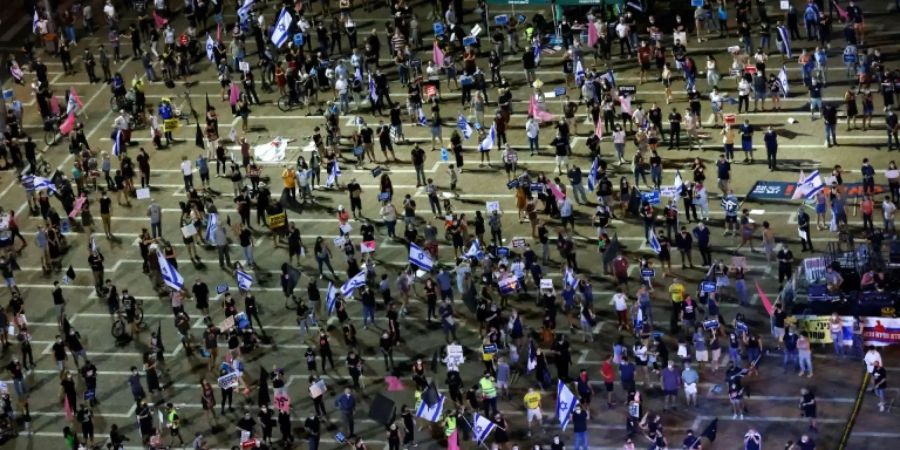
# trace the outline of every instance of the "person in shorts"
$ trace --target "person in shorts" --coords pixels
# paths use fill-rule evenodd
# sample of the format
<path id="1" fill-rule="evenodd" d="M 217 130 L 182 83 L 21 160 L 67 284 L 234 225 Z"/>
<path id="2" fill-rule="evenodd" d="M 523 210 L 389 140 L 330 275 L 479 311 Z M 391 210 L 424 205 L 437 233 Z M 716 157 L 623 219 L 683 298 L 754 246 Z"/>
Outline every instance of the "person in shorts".
<path id="1" fill-rule="evenodd" d="M 541 394 L 531 387 L 525 395 L 523 399 L 526 407 L 526 413 L 528 429 L 528 436 L 531 437 L 532 433 L 531 429 L 534 422 L 536 422 L 539 429 L 543 427 L 541 404 Z"/>

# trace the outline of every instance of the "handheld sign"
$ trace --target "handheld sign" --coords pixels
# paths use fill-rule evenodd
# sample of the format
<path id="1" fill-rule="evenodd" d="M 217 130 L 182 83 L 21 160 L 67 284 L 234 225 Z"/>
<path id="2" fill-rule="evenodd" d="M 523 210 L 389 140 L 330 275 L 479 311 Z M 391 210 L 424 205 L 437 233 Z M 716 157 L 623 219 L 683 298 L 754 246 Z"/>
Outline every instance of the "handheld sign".
<path id="1" fill-rule="evenodd" d="M 216 287 L 216 290 L 217 294 L 222 294 L 228 291 L 229 289 L 228 284 L 225 282 L 221 282 L 223 283 L 219 283 Z"/>
<path id="2" fill-rule="evenodd" d="M 234 388 L 238 386 L 238 372 L 233 372 L 222 376 L 218 378 L 218 384 L 221 389 L 229 389 Z"/>
<path id="3" fill-rule="evenodd" d="M 780 3 L 780 9 L 783 10 L 789 10 L 790 8 L 790 1 L 788 0 L 781 0 Z"/>
<path id="4" fill-rule="evenodd" d="M 711 320 L 707 320 L 703 321 L 703 325 L 704 329 L 709 330 L 718 329 L 719 327 L 719 323 L 717 319 L 709 319 Z"/>
<path id="5" fill-rule="evenodd" d="M 302 33 L 296 33 L 293 37 L 293 41 L 294 45 L 298 47 L 302 47 L 304 44 L 304 38 Z"/>
<path id="6" fill-rule="evenodd" d="M 495 24 L 499 26 L 505 26 L 508 24 L 509 20 L 509 16 L 505 15 L 497 15 L 499 16 L 495 16 L 494 21 L 495 19 Z"/>
<path id="7" fill-rule="evenodd" d="M 245 73 L 250 71 L 250 66 L 249 62 L 245 61 L 241 61 L 240 63 L 239 61 L 239 68 L 242 72 L 246 72 Z"/>
<path id="8" fill-rule="evenodd" d="M 503 257 L 508 257 L 511 250 L 507 247 L 498 247 L 497 252 L 498 256 Z"/>
<path id="9" fill-rule="evenodd" d="M 567 92 L 565 87 L 558 87 L 554 89 L 554 95 L 557 97 L 561 97 L 566 95 L 566 91 Z"/>
<path id="10" fill-rule="evenodd" d="M 850 54 L 845 54 L 843 55 L 843 59 L 845 63 L 849 63 L 851 64 L 856 62 L 857 60 L 857 55 L 854 53 L 848 53 Z"/>
<path id="11" fill-rule="evenodd" d="M 656 275 L 654 269 L 641 269 L 641 277 L 644 278 L 652 278 Z"/>
<path id="12" fill-rule="evenodd" d="M 645 192 L 641 193 L 641 197 L 642 201 L 648 203 L 652 205 L 660 204 L 660 191 L 655 191 Z"/>
<path id="13" fill-rule="evenodd" d="M 466 46 L 470 46 L 468 47 L 475 46 L 477 43 L 477 38 L 473 36 L 469 36 L 463 39 L 463 45 Z"/>
<path id="14" fill-rule="evenodd" d="M 755 65 L 745 65 L 744 68 L 744 72 L 748 74 L 755 75 L 758 71 Z"/>
<path id="15" fill-rule="evenodd" d="M 701 292 L 704 293 L 715 293 L 716 291 L 716 285 L 714 281 L 705 281 L 701 283 Z"/>
<path id="16" fill-rule="evenodd" d="M 381 194 L 380 192 L 378 199 L 382 202 L 386 202 L 390 200 L 390 193 L 388 192 L 382 192 Z"/>
<path id="17" fill-rule="evenodd" d="M 378 178 L 383 172 L 384 170 L 385 169 L 379 166 L 371 170 L 371 173 L 373 178 Z"/>
<path id="18" fill-rule="evenodd" d="M 442 36 L 445 32 L 444 24 L 441 22 L 437 22 L 433 23 L 433 31 L 435 36 Z"/>
<path id="19" fill-rule="evenodd" d="M 518 188 L 520 183 L 518 179 L 514 179 L 506 183 L 509 190 L 513 189 Z"/>
<path id="20" fill-rule="evenodd" d="M 633 85 L 619 85 L 618 87 L 618 91 L 620 95 L 627 95 L 632 96 L 636 95 L 637 86 Z"/>
<path id="21" fill-rule="evenodd" d="M 512 241 L 512 247 L 515 248 L 524 248 L 526 245 L 526 240 L 523 238 L 514 238 Z"/>
<path id="22" fill-rule="evenodd" d="M 723 116 L 725 124 L 734 125 L 736 122 L 736 114 L 730 113 L 732 114 L 726 114 Z"/>
<path id="23" fill-rule="evenodd" d="M 493 212 L 494 211 L 500 211 L 500 206 L 498 201 L 489 201 L 491 202 L 486 202 L 486 210 L 489 214 Z"/>
<path id="24" fill-rule="evenodd" d="M 554 288 L 552 279 L 541 279 L 540 282 L 540 289 L 552 289 Z"/>
<path id="25" fill-rule="evenodd" d="M 696 8 L 697 7 L 702 7 L 704 3 L 704 0 L 691 0 L 691 6 Z"/>
<path id="26" fill-rule="evenodd" d="M 486 354 L 493 354 L 497 352 L 497 345 L 495 344 L 491 344 L 483 346 L 483 352 Z"/>

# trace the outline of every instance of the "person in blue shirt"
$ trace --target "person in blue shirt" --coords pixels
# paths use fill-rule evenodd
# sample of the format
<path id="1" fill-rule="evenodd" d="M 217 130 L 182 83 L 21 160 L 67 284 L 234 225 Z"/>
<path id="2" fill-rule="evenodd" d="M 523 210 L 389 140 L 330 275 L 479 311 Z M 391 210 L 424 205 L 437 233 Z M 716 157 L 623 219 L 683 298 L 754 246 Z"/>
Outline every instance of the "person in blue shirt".
<path id="1" fill-rule="evenodd" d="M 710 230 L 701 222 L 693 229 L 692 233 L 694 236 L 703 261 L 702 265 L 707 267 L 711 265 Z"/>
<path id="2" fill-rule="evenodd" d="M 625 356 L 619 366 L 620 379 L 623 389 L 627 392 L 631 392 L 635 390 L 635 365 Z"/>
<path id="3" fill-rule="evenodd" d="M 813 2 L 808 2 L 803 16 L 806 30 L 807 38 L 808 41 L 813 41 L 817 39 L 819 12 L 817 5 Z"/>
<path id="4" fill-rule="evenodd" d="M 777 167 L 777 152 L 778 146 L 777 139 L 777 135 L 772 126 L 769 126 L 764 136 L 764 140 L 766 148 L 767 165 L 770 171 L 775 171 Z"/>
<path id="5" fill-rule="evenodd" d="M 741 127 L 740 126 L 742 151 L 744 152 L 745 156 L 744 163 L 753 163 L 754 161 L 752 152 L 753 138 L 753 128 L 751 124 L 750 126 L 749 120 L 745 120 Z"/>
<path id="6" fill-rule="evenodd" d="M 353 417 L 356 405 L 356 401 L 352 393 L 352 391 L 349 387 L 344 389 L 344 393 L 335 400 L 335 407 L 340 411 L 348 432 L 348 436 L 354 435 L 354 417 Z"/>
<path id="7" fill-rule="evenodd" d="M 784 372 L 787 373 L 788 369 L 788 365 L 792 362 L 799 366 L 799 356 L 797 344 L 799 338 L 792 328 L 785 326 L 785 334 L 782 339 L 784 347 L 784 355 L 783 364 Z"/>
<path id="8" fill-rule="evenodd" d="M 158 110 L 159 115 L 164 124 L 166 120 L 173 118 L 174 112 L 171 104 L 168 98 L 162 98 Z M 164 131 L 164 134 L 168 145 L 172 145 L 171 144 L 174 139 L 171 130 Z"/>

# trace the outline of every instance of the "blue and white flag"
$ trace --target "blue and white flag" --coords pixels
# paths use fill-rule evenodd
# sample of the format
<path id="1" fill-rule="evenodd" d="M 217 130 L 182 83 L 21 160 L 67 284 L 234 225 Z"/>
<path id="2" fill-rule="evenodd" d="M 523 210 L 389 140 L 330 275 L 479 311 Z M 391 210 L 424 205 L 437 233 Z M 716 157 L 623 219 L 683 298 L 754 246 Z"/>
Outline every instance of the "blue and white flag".
<path id="1" fill-rule="evenodd" d="M 572 268 L 566 267 L 564 274 L 564 280 L 565 284 L 574 288 L 577 284 L 577 279 Z"/>
<path id="2" fill-rule="evenodd" d="M 326 186 L 330 187 L 337 184 L 341 175 L 341 171 L 337 160 L 335 160 L 330 171 L 327 179 L 326 180 Z"/>
<path id="3" fill-rule="evenodd" d="M 484 152 L 490 151 L 493 147 L 496 139 L 496 124 L 493 124 L 486 136 L 479 145 L 479 151 Z"/>
<path id="4" fill-rule="evenodd" d="M 412 243 L 411 242 L 409 250 L 409 263 L 414 265 L 425 271 L 431 271 L 433 267 L 433 261 L 430 254 L 416 244 Z"/>
<path id="5" fill-rule="evenodd" d="M 361 67 L 357 66 L 355 69 L 354 74 L 354 79 L 359 82 L 361 83 L 362 81 L 362 76 Z"/>
<path id="6" fill-rule="evenodd" d="M 418 120 L 418 124 L 423 126 L 427 126 L 428 120 L 424 112 L 422 107 L 420 105 L 417 110 Z"/>
<path id="7" fill-rule="evenodd" d="M 648 231 L 648 244 L 649 248 L 657 254 L 661 253 L 661 246 L 658 239 L 656 234 L 651 227 Z"/>
<path id="8" fill-rule="evenodd" d="M 326 310 L 328 315 L 333 314 L 336 306 L 336 297 L 337 291 L 335 287 L 332 282 L 329 282 L 328 287 L 326 293 Z"/>
<path id="9" fill-rule="evenodd" d="M 565 430 L 569 422 L 571 414 L 578 403 L 578 399 L 565 383 L 560 380 L 558 382 L 557 395 L 556 414 L 563 431 Z"/>
<path id="10" fill-rule="evenodd" d="M 495 427 L 495 423 L 488 418 L 475 413 L 473 417 L 472 432 L 473 430 L 473 440 L 479 444 L 485 441 L 489 436 Z"/>
<path id="11" fill-rule="evenodd" d="M 288 12 L 287 8 L 282 8 L 281 12 L 276 22 L 271 36 L 271 40 L 275 46 L 279 48 L 287 41 L 290 34 L 290 30 L 293 20 L 293 16 Z"/>
<path id="12" fill-rule="evenodd" d="M 206 237 L 206 241 L 210 242 L 214 242 L 215 238 L 215 233 L 218 226 L 218 213 L 209 213 L 207 218 Z"/>
<path id="13" fill-rule="evenodd" d="M 40 18 L 37 11 L 37 8 L 35 8 L 33 16 L 33 33 L 36 34 L 38 33 L 38 28 L 39 28 L 38 24 L 40 20 Z"/>
<path id="14" fill-rule="evenodd" d="M 341 294 L 345 297 L 349 297 L 353 295 L 354 290 L 365 285 L 366 281 L 366 270 L 363 270 L 357 274 L 353 277 L 344 283 L 341 288 Z"/>
<path id="15" fill-rule="evenodd" d="M 583 83 L 585 78 L 585 71 L 581 60 L 580 58 L 576 60 L 575 69 L 575 81 L 576 85 L 580 87 Z"/>
<path id="16" fill-rule="evenodd" d="M 599 158 L 595 157 L 593 161 L 592 166 L 588 175 L 587 180 L 587 184 L 590 191 L 594 191 L 597 182 L 599 177 Z"/>
<path id="17" fill-rule="evenodd" d="M 483 257 L 483 252 L 481 248 L 481 245 L 478 239 L 474 239 L 471 244 L 469 248 L 465 254 L 466 257 L 473 258 L 479 260 Z"/>
<path id="18" fill-rule="evenodd" d="M 207 40 L 206 43 L 206 54 L 209 61 L 214 61 L 214 49 L 216 44 L 211 35 L 208 34 Z"/>
<path id="19" fill-rule="evenodd" d="M 825 185 L 817 169 L 808 176 L 804 175 L 803 171 L 801 171 L 800 177 L 791 199 L 810 199 L 814 198 L 818 191 L 824 189 Z"/>
<path id="20" fill-rule="evenodd" d="M 684 183 L 682 175 L 680 174 L 680 170 L 676 170 L 676 172 L 673 185 L 675 189 L 676 194 L 681 194 L 681 191 L 684 186 Z"/>
<path id="21" fill-rule="evenodd" d="M 113 154 L 118 157 L 121 153 L 122 139 L 122 130 L 120 129 L 116 131 L 116 132 L 113 144 L 112 149 Z"/>
<path id="22" fill-rule="evenodd" d="M 242 270 L 236 270 L 235 274 L 238 287 L 240 290 L 247 291 L 251 288 L 254 280 L 252 276 Z"/>
<path id="23" fill-rule="evenodd" d="M 168 261 L 167 261 L 162 252 L 157 252 L 157 257 L 163 281 L 169 287 L 175 290 L 182 290 L 184 286 L 184 280 L 175 267 Z"/>
<path id="24" fill-rule="evenodd" d="M 26 191 L 31 192 L 35 190 L 35 175 L 26 175 L 21 177 L 20 181 L 23 187 Z M 31 170 L 35 170 L 32 167 Z"/>
<path id="25" fill-rule="evenodd" d="M 607 80 L 611 86 L 615 87 L 616 85 L 615 77 L 614 73 L 612 69 L 609 69 L 605 74 L 600 77 L 603 78 Z"/>
<path id="26" fill-rule="evenodd" d="M 778 77 L 779 82 L 781 87 L 783 98 L 787 98 L 789 94 L 789 80 L 785 65 L 783 66 L 779 72 Z"/>
<path id="27" fill-rule="evenodd" d="M 464 116 L 460 114 L 457 121 L 457 127 L 461 132 L 464 139 L 467 140 L 472 136 L 473 130 Z"/>
<path id="28" fill-rule="evenodd" d="M 374 105 L 374 103 L 377 99 L 377 93 L 376 84 L 374 79 L 371 74 L 371 73 L 368 74 L 369 96 L 370 100 Z"/>
<path id="29" fill-rule="evenodd" d="M 529 339 L 528 347 L 527 366 L 527 372 L 531 372 L 536 369 L 537 365 L 537 349 L 534 343 L 533 339 Z"/>
<path id="30" fill-rule="evenodd" d="M 421 418 L 427 421 L 435 423 L 439 422 L 441 418 L 445 400 L 445 395 L 439 395 L 438 400 L 435 404 L 429 407 L 425 401 L 422 400 L 416 412 L 416 417 Z"/>
<path id="31" fill-rule="evenodd" d="M 783 25 L 777 27 L 777 31 L 781 39 L 782 45 L 781 52 L 788 58 L 792 58 L 792 51 L 791 47 L 790 34 L 787 28 Z"/>
<path id="32" fill-rule="evenodd" d="M 58 194 L 59 192 L 56 186 L 48 179 L 43 177 L 35 176 L 33 178 L 33 184 L 34 190 L 40 190 L 45 189 Z"/>
<path id="33" fill-rule="evenodd" d="M 535 64 L 538 64 L 540 60 L 541 52 L 541 48 L 540 43 L 538 43 L 533 46 L 533 54 L 535 62 Z"/>
<path id="34" fill-rule="evenodd" d="M 243 4 L 237 11 L 238 16 L 240 17 L 241 21 L 245 21 L 249 19 L 249 15 L 254 3 L 254 0 L 244 0 Z"/>
<path id="35" fill-rule="evenodd" d="M 90 239 L 90 250 L 93 252 L 99 252 L 99 248 L 98 247 L 94 236 L 91 236 Z"/>

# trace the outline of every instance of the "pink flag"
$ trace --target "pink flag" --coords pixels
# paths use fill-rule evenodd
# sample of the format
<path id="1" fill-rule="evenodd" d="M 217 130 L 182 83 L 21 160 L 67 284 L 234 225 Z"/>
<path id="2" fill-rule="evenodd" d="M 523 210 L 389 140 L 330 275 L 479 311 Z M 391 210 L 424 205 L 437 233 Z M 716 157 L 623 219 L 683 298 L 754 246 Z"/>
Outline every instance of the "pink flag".
<path id="1" fill-rule="evenodd" d="M 398 377 L 394 376 L 385 376 L 385 383 L 388 385 L 387 390 L 390 392 L 394 392 L 403 391 L 405 388 L 403 383 Z"/>
<path id="2" fill-rule="evenodd" d="M 591 48 L 596 44 L 598 40 L 598 36 L 597 32 L 596 25 L 592 20 L 588 24 L 588 44 Z"/>
<path id="3" fill-rule="evenodd" d="M 774 309 L 772 304 L 767 296 L 763 291 L 760 286 L 758 281 L 756 281 L 756 287 L 761 301 L 768 314 L 772 317 Z"/>
<path id="4" fill-rule="evenodd" d="M 84 106 L 82 101 L 78 95 L 74 87 L 70 88 L 70 97 L 74 99 L 79 108 L 83 108 Z"/>
<path id="5" fill-rule="evenodd" d="M 59 129 L 60 133 L 64 136 L 67 135 L 73 131 L 76 121 L 74 113 L 70 113 L 60 126 Z"/>
<path id="6" fill-rule="evenodd" d="M 64 396 L 64 410 L 66 418 L 69 422 L 74 420 L 74 412 L 71 406 L 69 400 L 69 399 L 68 395 Z"/>
<path id="7" fill-rule="evenodd" d="M 55 95 L 51 95 L 50 100 L 50 104 L 52 113 L 55 115 L 59 115 L 60 113 L 60 109 L 59 100 Z"/>
<path id="8" fill-rule="evenodd" d="M 555 119 L 554 115 L 548 112 L 542 110 L 538 108 L 536 100 L 533 94 L 530 99 L 529 104 L 528 114 L 532 115 L 534 118 L 540 122 L 553 122 Z"/>
<path id="9" fill-rule="evenodd" d="M 439 45 L 437 41 L 434 41 L 433 46 L 433 61 L 436 67 L 443 67 L 444 63 L 444 54 Z"/>
<path id="10" fill-rule="evenodd" d="M 82 196 L 76 199 L 73 209 L 68 218 L 75 219 L 82 209 L 87 199 L 82 193 Z"/>
<path id="11" fill-rule="evenodd" d="M 603 121 L 599 116 L 596 124 L 595 127 L 595 134 L 598 138 L 602 138 L 604 133 Z"/>
<path id="12" fill-rule="evenodd" d="M 456 428 L 451 434 L 448 438 L 448 450 L 459 450 L 458 435 L 458 428 Z"/>
<path id="13" fill-rule="evenodd" d="M 837 11 L 839 15 L 840 21 L 844 22 L 848 21 L 849 17 L 848 13 L 845 9 L 840 6 L 836 0 L 832 0 L 832 3 Z"/>
<path id="14" fill-rule="evenodd" d="M 168 23 L 168 20 L 164 18 L 158 16 L 154 10 L 152 13 L 155 24 L 155 26 L 157 29 L 161 28 Z"/>
<path id="15" fill-rule="evenodd" d="M 232 82 L 230 85 L 230 95 L 229 102 L 232 106 L 237 104 L 238 103 L 239 95 L 239 90 L 236 83 Z"/>
<path id="16" fill-rule="evenodd" d="M 550 188 L 550 189 L 557 201 L 562 201 L 565 197 L 565 195 L 559 188 L 555 183 L 550 182 L 548 184 Z"/>

